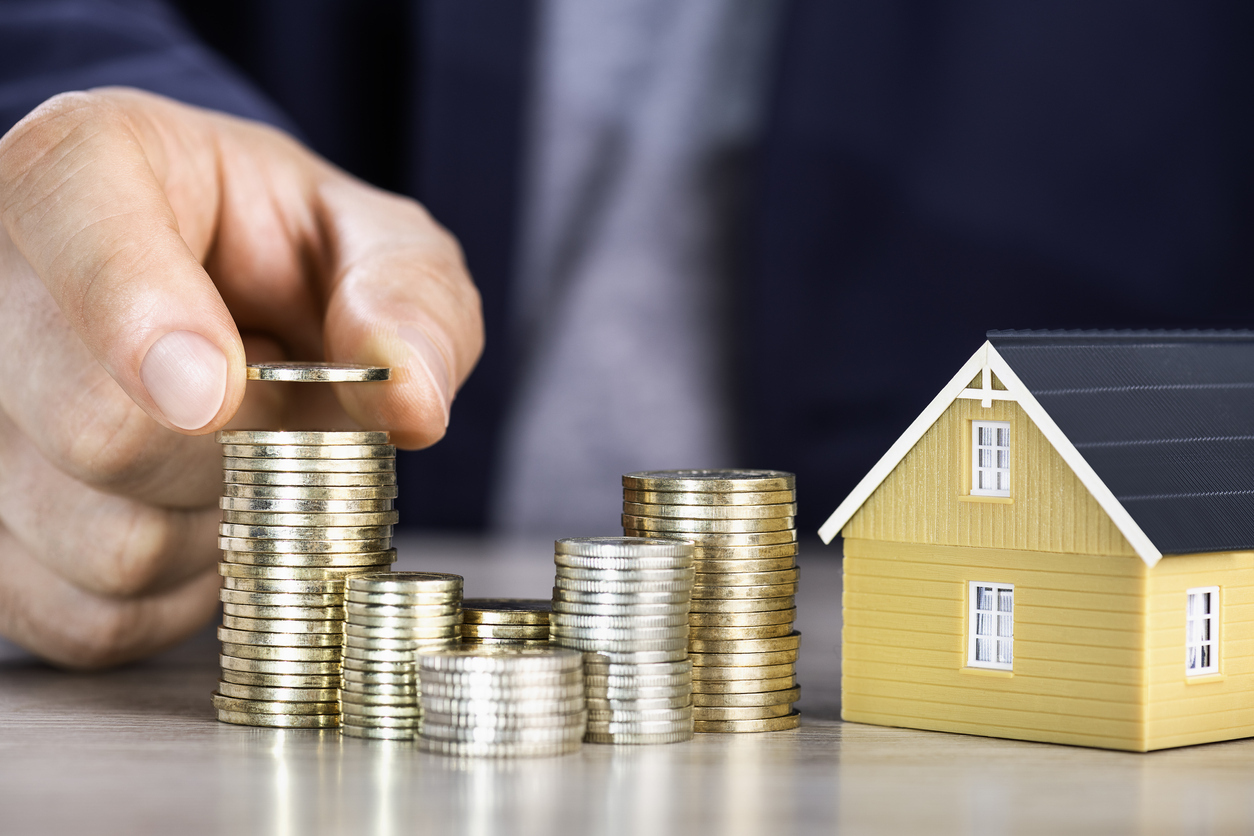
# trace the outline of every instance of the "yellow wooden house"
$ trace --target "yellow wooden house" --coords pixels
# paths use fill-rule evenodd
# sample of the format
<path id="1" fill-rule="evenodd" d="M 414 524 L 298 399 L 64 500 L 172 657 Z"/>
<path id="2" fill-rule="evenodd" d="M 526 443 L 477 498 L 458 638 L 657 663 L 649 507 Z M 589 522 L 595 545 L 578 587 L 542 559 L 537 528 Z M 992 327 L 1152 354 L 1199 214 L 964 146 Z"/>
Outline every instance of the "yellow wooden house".
<path id="1" fill-rule="evenodd" d="M 830 517 L 819 533 L 826 542 L 844 535 L 842 716 L 848 721 L 1138 751 L 1254 736 L 1254 332 L 992 332 L 982 346 Z"/>

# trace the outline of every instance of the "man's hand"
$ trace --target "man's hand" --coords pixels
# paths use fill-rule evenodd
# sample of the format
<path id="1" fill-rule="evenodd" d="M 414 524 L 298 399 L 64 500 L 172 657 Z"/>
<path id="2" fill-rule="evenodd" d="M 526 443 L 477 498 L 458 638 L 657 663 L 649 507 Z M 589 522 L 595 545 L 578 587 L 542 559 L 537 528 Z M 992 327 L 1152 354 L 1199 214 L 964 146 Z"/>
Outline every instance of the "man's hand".
<path id="1" fill-rule="evenodd" d="M 173 644 L 201 626 L 217 606 L 216 537 L 221 455 L 210 433 L 221 428 L 347 429 L 357 426 L 391 430 L 399 446 L 426 447 L 443 436 L 453 395 L 478 359 L 483 339 L 479 301 L 454 240 L 415 202 L 371 188 L 341 172 L 277 130 L 130 90 L 112 89 L 60 95 L 43 104 L 0 140 L 0 632 L 61 665 L 100 666 L 136 658 Z M 250 362 L 316 358 L 392 366 L 392 383 L 366 385 L 257 384 L 245 391 L 245 356 Z"/>

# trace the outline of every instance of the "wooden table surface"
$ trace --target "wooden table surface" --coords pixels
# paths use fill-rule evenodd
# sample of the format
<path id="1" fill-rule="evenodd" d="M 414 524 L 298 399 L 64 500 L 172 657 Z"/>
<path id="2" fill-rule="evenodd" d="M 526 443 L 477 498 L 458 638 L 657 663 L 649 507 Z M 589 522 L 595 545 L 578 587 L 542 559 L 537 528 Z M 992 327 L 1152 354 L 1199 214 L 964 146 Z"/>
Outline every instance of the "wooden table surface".
<path id="1" fill-rule="evenodd" d="M 840 571 L 834 550 L 815 544 L 804 549 L 798 624 L 804 635 L 801 663 L 803 726 L 798 731 L 755 735 L 700 735 L 690 743 L 648 747 L 587 746 L 571 757 L 520 761 L 456 760 L 420 753 L 410 745 L 341 738 L 338 733 L 241 728 L 216 722 L 208 698 L 217 681 L 216 645 L 211 631 L 157 659 L 100 675 L 59 672 L 0 647 L 0 835 L 14 834 L 351 834 L 638 834 L 772 834 L 801 833 L 899 834 L 1254 833 L 1254 740 L 1151 753 L 1131 754 L 846 724 L 838 721 Z M 402 567 L 463 573 L 468 597 L 547 597 L 552 580 L 551 551 L 547 542 L 415 539 L 402 541 Z"/>

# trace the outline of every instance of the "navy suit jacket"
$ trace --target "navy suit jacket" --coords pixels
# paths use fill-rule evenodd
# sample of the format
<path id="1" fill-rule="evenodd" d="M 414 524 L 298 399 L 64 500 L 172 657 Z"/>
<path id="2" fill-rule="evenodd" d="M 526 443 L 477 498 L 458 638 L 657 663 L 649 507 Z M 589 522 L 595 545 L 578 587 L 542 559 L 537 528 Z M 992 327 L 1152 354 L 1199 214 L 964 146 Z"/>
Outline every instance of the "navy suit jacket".
<path id="1" fill-rule="evenodd" d="M 753 157 L 735 239 L 742 242 L 733 296 L 739 459 L 733 464 L 794 470 L 802 484 L 802 526 L 816 526 L 979 344 L 988 328 L 1249 326 L 1252 312 L 1252 103 L 1254 11 L 1240 2 L 1113 0 L 907 2 L 903 0 L 791 0 L 778 36 L 776 69 L 766 134 Z M 504 412 L 515 377 L 508 333 L 509 293 L 534 8 L 527 0 L 342 0 L 182 0 L 0 0 L 0 130 L 58 91 L 121 83 L 280 125 L 361 177 L 419 198 L 460 237 L 484 299 L 488 346 L 483 361 L 457 399 L 447 439 L 402 461 L 402 519 L 429 527 L 482 527 Z"/>

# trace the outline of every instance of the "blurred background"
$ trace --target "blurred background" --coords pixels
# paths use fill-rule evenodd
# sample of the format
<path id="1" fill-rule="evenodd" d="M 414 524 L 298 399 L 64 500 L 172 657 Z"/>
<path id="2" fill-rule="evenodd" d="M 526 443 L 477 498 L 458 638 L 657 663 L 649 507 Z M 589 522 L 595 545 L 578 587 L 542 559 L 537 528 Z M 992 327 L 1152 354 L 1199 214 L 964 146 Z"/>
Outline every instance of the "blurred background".
<path id="1" fill-rule="evenodd" d="M 1252 321 L 1254 7 L 1200 0 L 913 2 L 902 0 L 214 0 L 8 1 L 0 14 L 63 14 L 62 41 L 0 53 L 37 76 L 40 56 L 75 54 L 78 69 L 27 87 L 0 90 L 2 130 L 52 92 L 104 83 L 130 84 L 287 127 L 333 161 L 374 184 L 414 196 L 459 237 L 485 303 L 488 351 L 454 405 L 448 436 L 433 449 L 402 456 L 401 521 L 416 528 L 569 536 L 617 531 L 621 473 L 641 469 L 744 466 L 797 472 L 803 531 L 819 524 L 982 341 L 988 328 L 1240 328 Z"/>

